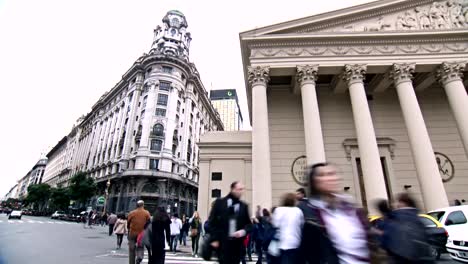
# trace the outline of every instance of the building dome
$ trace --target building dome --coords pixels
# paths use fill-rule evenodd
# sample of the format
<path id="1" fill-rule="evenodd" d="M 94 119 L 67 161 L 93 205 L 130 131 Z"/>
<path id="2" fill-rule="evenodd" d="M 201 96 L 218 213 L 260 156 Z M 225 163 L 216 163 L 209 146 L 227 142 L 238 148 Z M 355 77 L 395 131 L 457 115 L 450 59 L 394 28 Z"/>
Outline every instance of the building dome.
<path id="1" fill-rule="evenodd" d="M 188 61 L 189 49 L 191 39 L 191 35 L 186 29 L 188 26 L 187 21 L 183 13 L 177 10 L 169 10 L 166 14 L 162 20 L 163 24 L 162 26 L 157 26 L 154 32 L 155 34 L 152 46 L 152 52 L 178 57 Z"/>

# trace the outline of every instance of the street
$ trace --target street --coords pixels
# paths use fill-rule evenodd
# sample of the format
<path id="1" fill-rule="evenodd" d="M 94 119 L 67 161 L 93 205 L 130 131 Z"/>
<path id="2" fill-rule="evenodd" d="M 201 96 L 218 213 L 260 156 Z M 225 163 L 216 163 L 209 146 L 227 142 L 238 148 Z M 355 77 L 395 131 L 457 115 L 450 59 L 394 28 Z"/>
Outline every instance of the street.
<path id="1" fill-rule="evenodd" d="M 21 220 L 12 219 L 10 221 L 5 214 L 0 214 L 0 264 L 27 264 L 31 263 L 38 264 L 63 263 L 72 264 L 124 264 L 128 263 L 128 252 L 124 237 L 124 242 L 121 250 L 116 250 L 116 239 L 115 235 L 108 237 L 108 227 L 93 226 L 93 229 L 84 229 L 82 224 L 61 221 L 43 217 L 39 217 L 23 216 Z M 215 263 L 213 262 L 206 262 L 199 258 L 193 258 L 190 253 L 190 243 L 188 240 L 187 247 L 182 246 L 177 249 L 184 251 L 176 254 L 168 253 L 166 257 L 166 263 Z M 438 263 L 455 263 L 446 253 Z M 147 263 L 146 257 L 142 263 Z"/>

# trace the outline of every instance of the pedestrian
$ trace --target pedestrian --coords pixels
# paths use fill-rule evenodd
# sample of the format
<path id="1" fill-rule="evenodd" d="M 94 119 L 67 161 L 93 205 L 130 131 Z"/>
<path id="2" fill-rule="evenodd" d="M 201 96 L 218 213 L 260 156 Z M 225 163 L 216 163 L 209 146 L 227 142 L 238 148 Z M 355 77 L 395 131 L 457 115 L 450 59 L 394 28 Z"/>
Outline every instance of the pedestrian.
<path id="1" fill-rule="evenodd" d="M 170 232 L 171 232 L 170 242 L 171 252 L 172 250 L 175 254 L 177 250 L 177 245 L 182 227 L 182 221 L 178 218 L 178 214 L 176 212 L 171 218 Z"/>
<path id="2" fill-rule="evenodd" d="M 265 231 L 264 222 L 262 221 L 262 217 L 259 215 L 253 219 L 253 221 L 252 240 L 254 240 L 255 246 L 255 251 L 258 257 L 257 264 L 262 263 L 263 259 L 263 249 L 262 249 L 265 236 Z"/>
<path id="3" fill-rule="evenodd" d="M 286 193 L 282 199 L 282 205 L 276 209 L 273 215 L 273 224 L 276 228 L 279 235 L 280 263 L 283 264 L 294 264 L 298 262 L 299 247 L 301 242 L 301 235 L 304 219 L 302 211 L 296 205 L 296 194 L 292 193 Z"/>
<path id="4" fill-rule="evenodd" d="M 91 229 L 92 228 L 93 220 L 95 216 L 94 212 L 92 209 L 88 214 L 88 227 Z"/>
<path id="5" fill-rule="evenodd" d="M 118 216 L 112 212 L 108 217 L 106 220 L 109 226 L 109 236 L 111 236 L 113 232 L 114 228 L 114 226 L 118 218 Z"/>
<path id="6" fill-rule="evenodd" d="M 302 232 L 302 237 L 300 249 L 300 254 L 301 258 L 297 263 L 320 264 L 318 263 L 339 264 L 348 263 L 359 264 L 370 263 L 370 255 L 368 241 L 368 236 L 369 226 L 366 214 L 355 207 L 350 197 L 340 194 L 340 186 L 339 188 L 340 177 L 337 175 L 335 167 L 327 163 L 320 163 L 310 166 L 308 172 L 307 177 L 309 188 L 309 199 L 300 203 L 308 203 L 299 207 L 302 211 L 305 220 Z"/>
<path id="7" fill-rule="evenodd" d="M 299 202 L 303 201 L 307 201 L 306 194 L 306 193 L 305 189 L 301 187 L 296 190 L 296 192 L 295 196 L 297 201 Z"/>
<path id="8" fill-rule="evenodd" d="M 198 256 L 199 242 L 202 231 L 202 221 L 197 211 L 195 211 L 193 215 L 189 220 L 190 228 L 190 236 L 192 240 L 192 255 L 197 258 Z"/>
<path id="9" fill-rule="evenodd" d="M 127 226 L 129 230 L 128 238 L 129 252 L 129 264 L 135 264 L 136 252 L 136 244 L 138 235 L 144 230 L 145 224 L 149 221 L 151 216 L 148 211 L 144 209 L 144 201 L 140 200 L 137 203 L 137 208 L 129 213 L 127 220 Z"/>
<path id="10" fill-rule="evenodd" d="M 240 264 L 242 244 L 245 236 L 252 229 L 249 213 L 248 205 L 240 200 L 244 191 L 244 186 L 242 183 L 235 181 L 230 185 L 230 193 L 225 197 L 216 200 L 210 215 L 209 220 L 211 240 L 211 246 L 218 250 L 218 262 L 224 264 Z"/>
<path id="11" fill-rule="evenodd" d="M 170 235 L 171 229 L 170 231 L 171 220 L 164 209 L 165 208 L 158 208 L 158 210 L 154 213 L 151 225 L 151 252 L 150 256 L 148 263 L 151 264 L 164 264 L 165 260 L 165 247 L 166 243 L 170 245 Z"/>
<path id="12" fill-rule="evenodd" d="M 271 214 L 265 207 L 262 212 L 263 216 L 259 220 L 260 225 L 263 229 L 263 236 L 262 240 L 257 242 L 262 246 L 257 247 L 259 258 L 258 264 L 262 262 L 260 259 L 263 259 L 259 256 L 265 254 L 268 264 L 280 264 L 279 252 L 274 253 L 270 249 L 270 244 L 277 245 L 277 228 L 273 224 Z M 272 207 L 272 213 L 276 208 L 277 207 Z M 279 251 L 276 245 L 274 248 Z"/>
<path id="13" fill-rule="evenodd" d="M 257 218 L 262 216 L 262 209 L 260 205 L 257 205 L 255 216 L 256 218 L 257 216 Z"/>
<path id="14" fill-rule="evenodd" d="M 382 226 L 383 230 L 382 242 L 382 246 L 387 252 L 390 259 L 389 263 L 407 264 L 412 263 L 428 263 L 428 259 L 430 258 L 429 248 L 430 248 L 425 226 L 419 218 L 417 206 L 415 200 L 407 193 L 402 193 L 397 196 L 396 203 L 396 209 L 389 213 Z"/>
<path id="15" fill-rule="evenodd" d="M 84 214 L 80 214 L 80 219 L 83 224 L 83 228 L 86 229 L 88 214 L 85 212 Z"/>
<path id="16" fill-rule="evenodd" d="M 124 214 L 119 214 L 115 223 L 116 224 L 112 224 L 113 227 L 113 231 L 114 231 L 117 237 L 117 249 L 121 249 L 121 247 L 123 239 L 124 234 L 127 234 L 128 232 L 127 225 L 127 221 Z M 111 224 L 109 224 L 109 228 L 111 225 Z M 113 215 L 115 214 L 111 214 L 111 216 Z"/>
<path id="17" fill-rule="evenodd" d="M 103 212 L 103 214 L 101 216 L 100 222 L 101 226 L 107 225 L 107 220 L 108 216 L 107 212 Z"/>
<path id="18" fill-rule="evenodd" d="M 186 243 L 188 234 L 190 227 L 189 218 L 188 220 L 185 214 L 184 214 L 182 218 L 182 226 L 181 233 L 179 239 L 180 245 L 182 245 L 182 242 L 184 246 L 186 246 Z"/>

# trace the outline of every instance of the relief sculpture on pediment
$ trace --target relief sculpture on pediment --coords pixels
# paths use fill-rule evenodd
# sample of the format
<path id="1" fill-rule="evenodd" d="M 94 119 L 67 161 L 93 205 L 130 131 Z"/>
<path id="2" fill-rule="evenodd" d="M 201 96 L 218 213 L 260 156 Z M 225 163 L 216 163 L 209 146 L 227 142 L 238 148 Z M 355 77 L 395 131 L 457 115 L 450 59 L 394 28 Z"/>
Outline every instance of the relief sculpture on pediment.
<path id="1" fill-rule="evenodd" d="M 420 6 L 407 10 L 391 14 L 378 16 L 380 17 L 343 25 L 335 28 L 325 28 L 319 31 L 326 32 L 361 32 L 384 31 L 396 31 L 419 30 L 441 30 L 454 29 L 468 27 L 468 0 L 448 0 L 446 1 L 436 1 L 429 5 Z"/>

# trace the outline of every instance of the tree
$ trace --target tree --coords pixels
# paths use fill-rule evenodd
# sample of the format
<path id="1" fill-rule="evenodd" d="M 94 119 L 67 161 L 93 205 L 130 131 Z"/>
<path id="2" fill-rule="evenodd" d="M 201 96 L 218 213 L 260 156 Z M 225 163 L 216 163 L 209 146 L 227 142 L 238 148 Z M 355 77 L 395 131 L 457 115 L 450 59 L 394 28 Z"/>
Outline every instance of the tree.
<path id="1" fill-rule="evenodd" d="M 50 186 L 47 184 L 33 184 L 35 185 L 30 185 L 28 188 L 28 192 L 27 196 L 25 200 L 27 204 L 32 204 L 33 206 L 37 205 L 39 210 L 41 210 L 45 204 L 49 199 L 50 195 Z"/>
<path id="2" fill-rule="evenodd" d="M 50 201 L 50 205 L 51 207 L 56 209 L 63 210 L 67 209 L 70 203 L 70 196 L 69 189 L 67 188 L 52 188 L 51 190 Z"/>
<path id="3" fill-rule="evenodd" d="M 92 178 L 87 176 L 84 172 L 78 172 L 72 177 L 70 187 L 69 185 L 69 190 L 70 198 L 83 204 L 87 202 L 87 200 L 94 196 L 94 195 L 96 191 L 96 184 Z"/>

